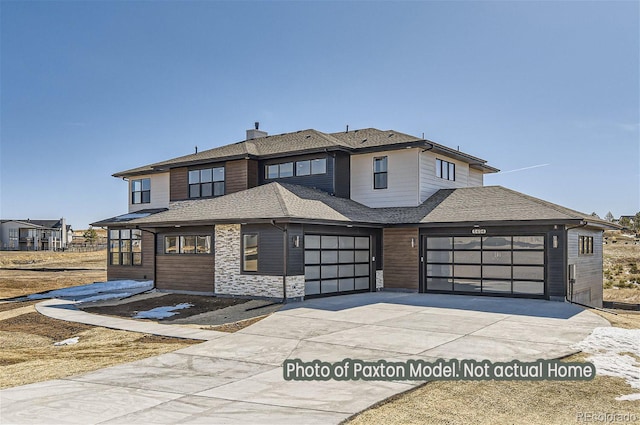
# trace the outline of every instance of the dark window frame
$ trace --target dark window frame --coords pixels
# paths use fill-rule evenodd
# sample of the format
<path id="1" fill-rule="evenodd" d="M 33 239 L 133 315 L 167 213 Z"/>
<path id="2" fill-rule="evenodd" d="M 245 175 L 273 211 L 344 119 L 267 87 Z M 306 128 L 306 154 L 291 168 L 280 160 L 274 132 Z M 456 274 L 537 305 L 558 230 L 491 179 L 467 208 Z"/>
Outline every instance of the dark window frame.
<path id="1" fill-rule="evenodd" d="M 108 251 L 109 265 L 112 266 L 138 267 L 143 265 L 142 238 L 142 231 L 139 229 L 110 229 L 108 233 Z M 114 251 L 114 241 L 117 245 L 117 251 Z M 117 238 L 113 238 L 114 232 L 117 232 Z M 128 245 L 128 249 L 124 251 L 123 247 Z M 123 237 L 126 233 L 124 232 L 128 232 L 128 237 Z M 114 261 L 115 256 L 117 256 L 117 261 Z M 128 242 L 127 244 L 123 244 L 123 242 Z"/>
<path id="2" fill-rule="evenodd" d="M 438 158 L 436 158 L 436 177 L 440 178 L 444 180 L 452 181 L 456 181 L 455 175 L 456 173 L 456 164 L 452 162 Z"/>
<path id="3" fill-rule="evenodd" d="M 388 156 L 384 156 L 380 157 L 373 157 L 373 190 L 388 189 Z M 383 161 L 384 166 L 384 170 L 376 171 L 376 165 L 377 161 Z M 380 178 L 384 175 L 384 179 Z"/>
<path id="4" fill-rule="evenodd" d="M 327 163 L 327 158 L 315 158 L 271 164 L 265 164 L 264 169 L 264 176 L 265 180 L 272 180 L 281 178 L 302 177 L 327 174 L 328 170 Z M 281 165 L 292 164 L 293 168 L 292 174 L 283 176 L 281 174 Z M 299 173 L 298 164 L 308 162 L 308 173 Z M 322 172 L 315 171 L 319 166 L 314 167 L 314 164 L 321 164 L 313 161 L 322 161 Z M 277 172 L 271 177 L 269 171 L 270 167 L 276 167 Z"/>
<path id="5" fill-rule="evenodd" d="M 226 168 L 223 164 L 222 166 L 208 167 L 188 170 L 187 177 L 187 190 L 189 199 L 194 199 L 211 198 L 223 196 L 226 194 Z M 203 171 L 205 172 L 209 171 L 211 174 L 211 180 L 202 182 Z M 222 169 L 223 176 L 223 180 L 215 180 L 216 170 L 219 170 Z M 211 195 L 203 195 L 203 187 L 207 187 L 205 186 L 210 185 Z M 191 174 L 198 171 L 198 182 L 191 182 Z M 221 190 L 216 190 L 217 188 L 221 188 Z"/>
<path id="6" fill-rule="evenodd" d="M 215 250 L 212 244 L 213 238 L 211 235 L 203 234 L 171 234 L 169 235 L 164 235 L 163 244 L 163 251 L 162 251 L 164 255 L 213 255 Z M 184 244 L 183 242 L 185 237 L 191 237 L 195 238 L 194 252 L 184 252 Z M 200 238 L 207 239 L 208 237 L 209 243 L 208 241 L 209 251 L 207 252 L 199 252 L 198 249 L 199 244 L 198 243 Z M 167 252 L 168 245 L 169 246 L 167 241 L 171 238 L 176 238 L 176 250 L 173 252 Z"/>
<path id="7" fill-rule="evenodd" d="M 258 273 L 259 269 L 259 252 L 260 240 L 259 233 L 242 233 L 241 244 L 242 242 L 241 251 L 241 262 L 242 272 L 251 274 Z M 255 237 L 255 254 L 251 254 L 247 254 L 247 244 L 246 237 Z M 247 257 L 255 255 L 255 270 L 247 269 Z"/>
<path id="8" fill-rule="evenodd" d="M 151 178 L 144 178 L 140 179 L 136 179 L 131 181 L 131 204 L 143 204 L 150 203 L 151 182 Z M 140 185 L 140 190 L 135 190 L 135 186 L 138 181 Z M 147 181 L 149 189 L 144 189 L 145 185 L 144 182 Z M 139 197 L 140 199 L 136 202 L 136 194 L 140 194 Z"/>
<path id="9" fill-rule="evenodd" d="M 594 237 L 585 235 L 579 235 L 578 244 L 578 254 L 581 256 L 589 256 L 594 254 Z"/>

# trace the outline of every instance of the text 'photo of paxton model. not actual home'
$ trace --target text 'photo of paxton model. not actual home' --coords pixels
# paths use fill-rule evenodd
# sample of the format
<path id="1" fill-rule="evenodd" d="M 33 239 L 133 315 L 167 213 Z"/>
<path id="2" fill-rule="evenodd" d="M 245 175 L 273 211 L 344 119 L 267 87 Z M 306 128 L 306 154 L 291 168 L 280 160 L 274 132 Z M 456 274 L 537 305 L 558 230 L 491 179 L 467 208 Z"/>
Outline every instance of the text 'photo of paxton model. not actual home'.
<path id="1" fill-rule="evenodd" d="M 573 301 L 594 306 L 602 306 L 602 233 L 611 223 L 499 186 L 483 186 L 484 174 L 499 172 L 484 160 L 425 139 L 390 130 L 366 129 L 327 133 L 311 129 L 270 136 L 257 125 L 246 133 L 246 140 L 113 174 L 128 181 L 129 213 L 93 223 L 109 229 L 108 279 L 152 279 L 159 290 L 283 299 L 297 299 L 367 291 L 388 290 L 536 298 Z"/>

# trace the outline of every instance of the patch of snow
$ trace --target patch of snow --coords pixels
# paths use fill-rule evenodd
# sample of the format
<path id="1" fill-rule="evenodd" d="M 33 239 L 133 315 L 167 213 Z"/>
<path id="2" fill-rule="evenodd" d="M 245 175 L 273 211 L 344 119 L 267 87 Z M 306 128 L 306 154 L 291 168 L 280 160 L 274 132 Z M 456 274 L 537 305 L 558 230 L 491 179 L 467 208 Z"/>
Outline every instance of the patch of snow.
<path id="1" fill-rule="evenodd" d="M 174 306 L 167 306 L 157 307 L 150 310 L 138 312 L 134 317 L 140 319 L 160 319 L 172 316 L 178 313 L 173 311 L 188 308 L 193 306 L 193 304 L 187 303 L 181 303 Z"/>
<path id="2" fill-rule="evenodd" d="M 91 284 L 59 289 L 40 294 L 33 294 L 26 297 L 29 299 L 61 298 L 66 297 L 70 298 L 88 296 L 108 292 L 121 291 L 125 291 L 129 292 L 134 289 L 137 294 L 153 288 L 153 281 L 116 280 L 116 281 L 98 282 Z"/>
<path id="3" fill-rule="evenodd" d="M 58 346 L 71 345 L 78 343 L 79 339 L 79 337 L 74 337 L 62 341 L 56 342 L 55 341 L 54 346 Z"/>
<path id="4" fill-rule="evenodd" d="M 101 300 L 105 300 L 117 298 L 124 298 L 129 297 L 134 294 L 128 292 L 116 292 L 112 293 L 108 293 L 91 296 L 84 298 L 81 299 L 82 303 L 97 301 Z"/>
<path id="5" fill-rule="evenodd" d="M 640 393 L 633 393 L 635 394 L 622 395 L 624 396 L 616 397 L 617 402 L 618 401 L 633 401 L 640 400 Z"/>
<path id="6" fill-rule="evenodd" d="M 640 389 L 640 363 L 637 359 L 640 355 L 640 329 L 625 329 L 613 327 L 598 327 L 588 337 L 572 347 L 592 355 L 586 359 L 595 365 L 597 374 L 608 376 L 624 378 L 633 389 Z M 616 398 L 616 400 L 640 400 L 640 393 L 633 393 Z M 636 355 L 634 357 L 625 353 Z"/>

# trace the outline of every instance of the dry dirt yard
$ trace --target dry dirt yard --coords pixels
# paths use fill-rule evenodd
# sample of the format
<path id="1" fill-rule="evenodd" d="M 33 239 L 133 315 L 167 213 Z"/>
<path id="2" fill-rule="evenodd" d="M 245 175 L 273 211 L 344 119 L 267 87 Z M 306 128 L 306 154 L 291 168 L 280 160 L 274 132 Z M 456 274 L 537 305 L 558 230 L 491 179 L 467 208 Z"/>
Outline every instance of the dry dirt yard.
<path id="1" fill-rule="evenodd" d="M 640 244 L 636 244 L 635 236 L 624 234 L 620 231 L 610 232 L 605 232 L 606 243 L 603 248 L 604 266 L 604 275 L 603 279 L 604 283 L 604 300 L 640 304 Z"/>
<path id="2" fill-rule="evenodd" d="M 0 299 L 12 298 L 50 290 L 102 281 L 106 281 L 106 251 L 101 251 L 79 253 L 40 251 L 33 252 L 5 251 L 0 252 Z"/>

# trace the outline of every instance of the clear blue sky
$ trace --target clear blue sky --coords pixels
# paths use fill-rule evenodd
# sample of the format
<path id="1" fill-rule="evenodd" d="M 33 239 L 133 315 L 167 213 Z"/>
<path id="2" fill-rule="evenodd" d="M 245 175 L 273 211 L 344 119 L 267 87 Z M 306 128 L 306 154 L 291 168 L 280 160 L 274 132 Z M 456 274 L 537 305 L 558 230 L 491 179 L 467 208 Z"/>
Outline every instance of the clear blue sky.
<path id="1" fill-rule="evenodd" d="M 639 91 L 639 1 L 503 2 L 171 2 L 71 1 L 19 2 L 1 1 L 1 134 L 0 215 L 4 218 L 66 218 L 76 228 L 85 228 L 90 222 L 127 212 L 127 183 L 111 177 L 111 173 L 170 158 L 241 140 L 256 120 L 271 134 L 314 128 L 326 132 L 368 127 L 395 130 L 427 138 L 489 160 L 490 164 L 505 171 L 536 167 L 486 177 L 485 183 L 501 185 L 588 213 L 632 214 L 640 210 Z"/>

